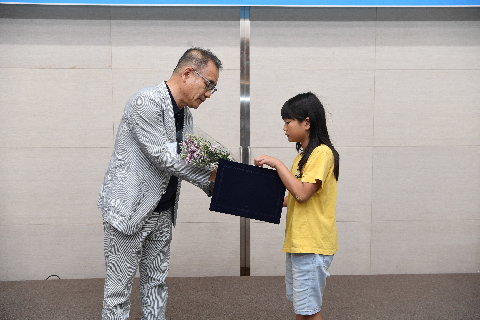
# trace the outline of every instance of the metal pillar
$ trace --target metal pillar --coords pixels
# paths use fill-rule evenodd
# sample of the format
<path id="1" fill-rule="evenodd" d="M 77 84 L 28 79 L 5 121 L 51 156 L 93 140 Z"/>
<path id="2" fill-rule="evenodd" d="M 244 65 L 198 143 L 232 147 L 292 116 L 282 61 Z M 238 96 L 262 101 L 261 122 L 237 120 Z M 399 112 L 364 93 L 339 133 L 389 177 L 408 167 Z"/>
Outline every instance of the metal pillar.
<path id="1" fill-rule="evenodd" d="M 240 90 L 240 161 L 245 164 L 250 164 L 250 64 L 249 49 L 250 27 L 250 7 L 240 7 Z M 240 276 L 250 276 L 250 219 L 242 217 L 240 219 Z"/>

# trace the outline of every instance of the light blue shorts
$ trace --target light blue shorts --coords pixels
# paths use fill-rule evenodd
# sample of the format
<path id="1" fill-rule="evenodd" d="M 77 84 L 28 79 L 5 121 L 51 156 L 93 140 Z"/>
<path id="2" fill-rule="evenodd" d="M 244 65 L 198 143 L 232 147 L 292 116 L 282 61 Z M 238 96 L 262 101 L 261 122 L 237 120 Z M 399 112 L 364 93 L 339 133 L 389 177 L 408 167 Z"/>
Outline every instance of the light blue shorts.
<path id="1" fill-rule="evenodd" d="M 328 269 L 333 259 L 333 255 L 325 255 L 306 253 L 308 254 L 286 253 L 286 295 L 289 300 L 293 302 L 294 310 L 296 314 L 303 315 L 310 315 L 318 313 L 321 309 L 322 303 L 322 298 L 326 283 L 326 279 L 330 276 Z"/>

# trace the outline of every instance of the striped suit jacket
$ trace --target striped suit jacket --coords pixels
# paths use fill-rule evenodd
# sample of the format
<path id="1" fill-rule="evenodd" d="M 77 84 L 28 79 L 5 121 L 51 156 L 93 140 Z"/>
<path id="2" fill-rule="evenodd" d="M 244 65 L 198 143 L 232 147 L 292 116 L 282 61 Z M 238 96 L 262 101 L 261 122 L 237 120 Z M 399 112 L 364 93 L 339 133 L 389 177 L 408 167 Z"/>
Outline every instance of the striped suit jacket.
<path id="1" fill-rule="evenodd" d="M 166 83 L 163 82 L 157 86 L 142 89 L 134 94 L 126 104 L 117 134 L 114 148 L 109 165 L 101 188 L 97 206 L 101 209 L 104 220 L 120 231 L 126 234 L 133 234 L 140 230 L 145 221 L 152 213 L 166 189 L 172 175 L 179 177 L 179 181 L 174 208 L 174 225 L 176 220 L 181 181 L 186 180 L 200 188 L 208 194 L 210 170 L 187 165 L 176 153 L 177 145 L 173 107 Z M 189 108 L 185 106 L 185 113 L 183 134 L 192 134 L 193 118 Z"/>

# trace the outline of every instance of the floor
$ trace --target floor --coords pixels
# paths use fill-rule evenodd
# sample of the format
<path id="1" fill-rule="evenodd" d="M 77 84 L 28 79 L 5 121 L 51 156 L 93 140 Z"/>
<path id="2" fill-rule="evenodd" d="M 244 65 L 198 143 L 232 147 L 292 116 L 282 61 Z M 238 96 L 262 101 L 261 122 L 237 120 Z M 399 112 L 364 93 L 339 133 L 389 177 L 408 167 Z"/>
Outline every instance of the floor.
<path id="1" fill-rule="evenodd" d="M 323 319 L 450 319 L 480 319 L 480 274 L 397 275 L 355 276 L 332 275 L 327 281 L 322 312 Z M 169 291 L 166 318 L 170 320 L 191 319 L 296 319 L 290 302 L 285 298 L 284 277 L 220 277 L 182 278 L 172 277 L 167 280 Z M 0 319 L 50 319 L 101 319 L 101 314 L 104 279 L 60 280 L 53 277 L 48 280 L 28 281 L 0 282 Z M 141 319 L 138 285 L 136 278 L 131 296 L 132 304 L 130 319 Z"/>

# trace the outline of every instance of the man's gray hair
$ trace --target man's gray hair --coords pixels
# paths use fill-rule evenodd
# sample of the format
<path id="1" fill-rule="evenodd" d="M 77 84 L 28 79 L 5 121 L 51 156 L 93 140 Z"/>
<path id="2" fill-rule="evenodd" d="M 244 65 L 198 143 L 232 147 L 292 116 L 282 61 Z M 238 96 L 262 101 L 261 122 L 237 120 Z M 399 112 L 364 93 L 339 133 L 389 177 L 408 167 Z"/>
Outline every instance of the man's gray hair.
<path id="1" fill-rule="evenodd" d="M 223 68 L 222 63 L 210 50 L 197 47 L 192 47 L 185 52 L 179 60 L 176 67 L 175 66 L 174 72 L 178 72 L 187 66 L 191 66 L 196 69 L 202 70 L 206 67 L 209 61 L 212 61 L 216 66 L 219 71 Z"/>

